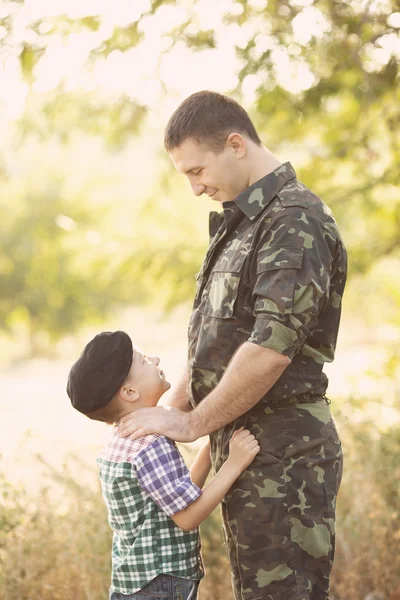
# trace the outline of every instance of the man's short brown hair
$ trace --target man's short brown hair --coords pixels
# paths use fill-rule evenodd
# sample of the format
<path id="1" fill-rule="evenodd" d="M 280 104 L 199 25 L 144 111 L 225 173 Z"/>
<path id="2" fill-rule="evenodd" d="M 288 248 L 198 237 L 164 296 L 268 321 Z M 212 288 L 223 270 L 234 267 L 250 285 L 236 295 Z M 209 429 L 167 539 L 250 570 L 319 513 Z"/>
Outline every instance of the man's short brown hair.
<path id="1" fill-rule="evenodd" d="M 210 91 L 201 91 L 193 94 L 183 101 L 170 118 L 165 131 L 164 143 L 167 151 L 177 148 L 187 139 L 191 138 L 200 143 L 205 143 L 216 153 L 222 152 L 225 146 L 226 138 L 233 132 L 245 134 L 258 145 L 262 144 L 253 124 L 244 108 L 234 100 L 224 95 Z"/>

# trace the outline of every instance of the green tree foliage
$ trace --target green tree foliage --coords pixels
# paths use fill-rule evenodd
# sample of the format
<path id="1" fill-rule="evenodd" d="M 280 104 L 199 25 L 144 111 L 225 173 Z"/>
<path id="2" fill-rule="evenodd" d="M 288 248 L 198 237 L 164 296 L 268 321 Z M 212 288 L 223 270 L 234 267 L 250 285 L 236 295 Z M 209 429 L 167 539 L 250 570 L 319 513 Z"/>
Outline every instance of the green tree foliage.
<path id="1" fill-rule="evenodd" d="M 195 16 L 195 10 L 205 0 L 181 1 L 172 5 L 185 8 L 180 25 L 175 23 L 165 35 L 164 55 L 180 43 L 196 52 L 209 51 L 218 46 L 223 31 L 230 31 L 236 44 L 238 86 L 228 91 L 248 108 L 267 146 L 284 159 L 292 157 L 301 179 L 321 196 L 334 210 L 349 250 L 354 290 L 363 290 L 358 308 L 371 315 L 373 287 L 382 286 L 387 292 L 389 322 L 400 322 L 398 291 L 391 283 L 390 272 L 400 267 L 400 205 L 399 182 L 400 146 L 399 29 L 400 7 L 395 0 L 358 0 L 354 2 L 299 0 L 232 0 L 224 15 L 216 17 L 215 27 L 201 27 Z M 76 17 L 63 15 L 43 16 L 26 24 L 22 38 L 19 18 L 25 4 L 12 0 L 3 4 L 0 14 L 0 30 L 4 56 L 18 57 L 22 75 L 29 86 L 25 112 L 19 122 L 21 143 L 33 136 L 69 143 L 75 131 L 102 138 L 112 151 L 120 150 L 135 136 L 146 134 L 141 127 L 151 115 L 149 107 L 124 93 L 100 94 L 90 89 L 78 91 L 71 89 L 62 80 L 53 90 L 37 93 L 34 86 L 38 70 L 55 38 L 66 41 L 84 31 L 93 36 L 86 49 L 85 67 L 87 76 L 108 57 L 124 55 L 144 42 L 144 23 L 157 18 L 170 2 L 154 0 L 143 11 L 109 28 L 99 13 Z M 176 176 L 160 162 L 152 194 L 141 216 L 148 234 L 121 256 L 118 263 L 121 275 L 141 280 L 143 290 L 151 290 L 168 306 L 190 297 L 193 291 L 193 274 L 198 268 L 206 242 L 206 236 L 192 235 L 190 212 L 178 225 L 170 219 L 157 200 L 160 188 L 176 199 Z M 25 227 L 32 239 L 31 250 L 18 250 L 18 277 L 14 275 L 13 296 L 25 300 L 20 283 L 26 280 L 24 263 L 34 246 L 46 271 L 43 281 L 44 296 L 39 304 L 56 307 L 63 293 L 68 305 L 68 297 L 89 294 L 93 314 L 104 315 L 104 308 L 94 299 L 101 290 L 96 287 L 97 277 L 70 288 L 51 265 L 56 262 L 43 241 L 49 234 L 47 228 L 55 213 L 48 219 L 44 213 L 42 225 L 32 228 L 30 217 L 20 216 L 20 224 L 8 234 L 7 248 L 4 241 L 3 275 L 9 268 L 18 228 Z M 62 332 L 62 326 L 38 311 L 34 323 L 35 328 Z M 9 310 L 12 294 L 3 292 L 8 284 L 1 289 L 3 315 Z M 51 243 L 53 248 L 69 237 L 60 228 Z M 83 310 L 70 324 L 70 330 L 87 316 Z M 169 236 L 152 236 L 150 232 L 162 227 Z M 74 260 L 66 246 L 65 264 Z M 25 198 L 20 206 L 31 207 L 32 203 Z M 9 316 L 1 321 L 6 325 L 15 317 Z M 103 273 L 103 258 L 96 267 Z M 38 234 L 42 240 L 41 244 L 32 241 Z"/>
<path id="2" fill-rule="evenodd" d="M 0 328 L 12 333 L 22 325 L 29 336 L 29 346 L 32 353 L 46 347 L 47 343 L 75 331 L 92 322 L 97 322 L 105 318 L 115 306 L 125 302 L 138 301 L 139 291 L 127 289 L 121 277 L 120 268 L 124 255 L 115 256 L 115 247 L 113 243 L 97 244 L 99 235 L 95 228 L 100 219 L 80 197 L 68 200 L 64 198 L 62 182 L 58 181 L 51 186 L 48 182 L 34 194 L 27 192 L 12 199 L 14 204 L 10 203 L 10 197 L 0 200 L 0 219 L 5 225 L 0 240 L 0 277 L 2 283 L 0 297 Z M 144 294 L 143 289 L 140 293 L 141 300 Z"/>
<path id="3" fill-rule="evenodd" d="M 364 271 L 381 257 L 400 250 L 399 194 L 400 172 L 400 98 L 399 75 L 400 50 L 398 42 L 399 18 L 394 18 L 395 2 L 358 2 L 346 3 L 326 0 L 322 2 L 270 2 L 262 12 L 251 8 L 251 3 L 243 2 L 242 22 L 258 22 L 258 30 L 266 33 L 256 35 L 239 51 L 243 62 L 240 77 L 242 84 L 251 74 L 260 78 L 254 117 L 273 147 L 289 141 L 303 147 L 308 155 L 301 173 L 304 180 L 324 198 L 337 214 L 351 251 L 351 271 Z M 274 63 L 273 57 L 277 49 L 286 59 L 286 67 L 293 76 L 303 73 L 304 81 L 299 81 L 297 94 L 289 91 L 280 83 L 281 73 Z M 320 32 L 313 31 L 312 23 L 320 23 Z"/>

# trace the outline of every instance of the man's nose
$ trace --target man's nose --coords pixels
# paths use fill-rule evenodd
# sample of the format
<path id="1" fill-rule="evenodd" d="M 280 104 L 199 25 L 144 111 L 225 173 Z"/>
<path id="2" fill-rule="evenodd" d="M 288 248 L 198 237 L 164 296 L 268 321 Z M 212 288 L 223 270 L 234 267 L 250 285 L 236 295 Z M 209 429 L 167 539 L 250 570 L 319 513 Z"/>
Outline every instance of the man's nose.
<path id="1" fill-rule="evenodd" d="M 151 356 L 153 357 L 149 357 L 149 360 L 158 366 L 158 365 L 160 362 L 160 358 L 156 356 Z"/>
<path id="2" fill-rule="evenodd" d="M 203 194 L 205 190 L 205 186 L 203 184 L 195 183 L 196 184 L 192 184 L 192 189 L 195 195 L 198 196 L 202 195 Z"/>

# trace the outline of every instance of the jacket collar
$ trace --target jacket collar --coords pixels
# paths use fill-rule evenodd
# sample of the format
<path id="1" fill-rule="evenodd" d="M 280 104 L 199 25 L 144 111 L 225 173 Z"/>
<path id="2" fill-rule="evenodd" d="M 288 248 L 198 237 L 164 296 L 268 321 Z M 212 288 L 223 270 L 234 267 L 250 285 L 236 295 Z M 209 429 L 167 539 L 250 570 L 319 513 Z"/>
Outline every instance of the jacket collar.
<path id="1" fill-rule="evenodd" d="M 296 178 L 296 174 L 292 166 L 289 162 L 285 162 L 276 169 L 250 186 L 237 197 L 234 202 L 247 217 L 252 220 L 258 216 L 263 209 L 269 204 L 284 185 L 290 180 Z"/>
<path id="2" fill-rule="evenodd" d="M 279 191 L 288 181 L 296 178 L 296 174 L 290 162 L 285 162 L 276 169 L 250 186 L 245 190 L 233 201 L 223 203 L 223 211 L 219 212 L 211 212 L 209 218 L 209 229 L 210 237 L 214 237 L 224 221 L 227 226 L 234 220 L 240 219 L 238 209 L 250 220 L 254 219 L 268 206 Z"/>

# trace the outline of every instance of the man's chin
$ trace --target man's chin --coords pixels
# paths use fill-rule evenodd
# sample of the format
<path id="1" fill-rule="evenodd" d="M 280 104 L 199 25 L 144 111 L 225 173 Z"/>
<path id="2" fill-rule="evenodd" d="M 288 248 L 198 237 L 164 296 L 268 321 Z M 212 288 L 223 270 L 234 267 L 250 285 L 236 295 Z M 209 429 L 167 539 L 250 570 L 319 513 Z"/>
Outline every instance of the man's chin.
<path id="1" fill-rule="evenodd" d="M 227 196 L 226 194 L 218 194 L 218 193 L 211 199 L 217 202 L 218 202 L 222 207 L 224 203 L 233 201 L 232 200 L 232 198 Z"/>

